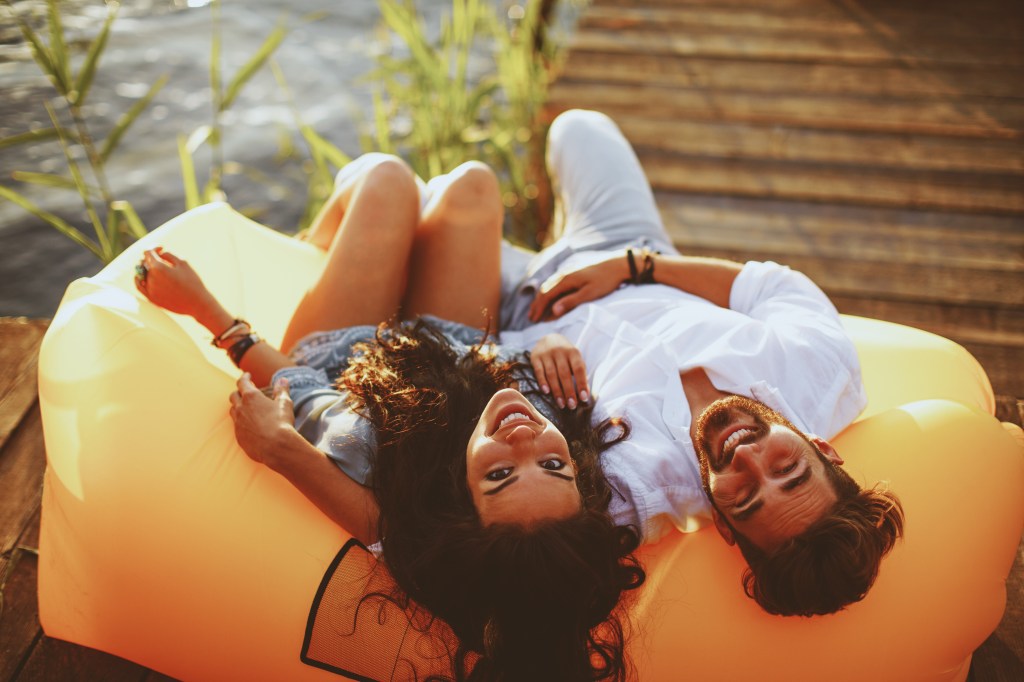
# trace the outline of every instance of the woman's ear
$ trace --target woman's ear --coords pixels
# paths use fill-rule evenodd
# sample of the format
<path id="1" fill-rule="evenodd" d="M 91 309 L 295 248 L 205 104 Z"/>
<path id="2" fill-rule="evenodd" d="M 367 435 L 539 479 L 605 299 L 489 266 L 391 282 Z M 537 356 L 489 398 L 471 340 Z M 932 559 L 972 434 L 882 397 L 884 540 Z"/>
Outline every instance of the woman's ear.
<path id="1" fill-rule="evenodd" d="M 712 515 L 714 523 L 718 531 L 728 545 L 732 546 L 736 544 L 733 530 L 724 517 L 719 512 L 716 508 L 712 508 Z"/>

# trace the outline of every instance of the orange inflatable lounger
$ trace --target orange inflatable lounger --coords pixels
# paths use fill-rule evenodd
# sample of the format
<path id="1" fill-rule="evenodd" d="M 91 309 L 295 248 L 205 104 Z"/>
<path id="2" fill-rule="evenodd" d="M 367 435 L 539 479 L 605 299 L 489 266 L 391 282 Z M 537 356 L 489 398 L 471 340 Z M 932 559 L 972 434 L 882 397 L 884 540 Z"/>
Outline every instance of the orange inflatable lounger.
<path id="1" fill-rule="evenodd" d="M 137 295 L 132 284 L 133 268 L 144 249 L 162 245 L 190 260 L 228 309 L 247 319 L 273 344 L 279 342 L 291 311 L 319 268 L 322 258 L 316 249 L 251 222 L 221 203 L 190 211 L 143 238 L 96 276 L 71 284 L 42 344 L 39 367 L 40 397 L 48 462 L 43 501 L 39 574 L 39 617 L 47 635 L 112 653 L 182 680 L 327 680 L 372 678 L 381 669 L 404 671 L 394 660 L 423 653 L 407 642 L 375 642 L 361 654 L 306 636 L 314 600 L 330 619 L 329 590 L 320 589 L 349 537 L 277 474 L 250 461 L 236 445 L 227 408 L 237 371 L 193 321 L 161 311 Z M 641 680 L 723 680 L 953 682 L 966 679 L 972 652 L 997 627 L 1005 605 L 1005 584 L 1024 526 L 1024 447 L 1020 430 L 995 421 L 990 385 L 978 364 L 962 347 L 932 334 L 871 319 L 845 318 L 860 351 L 870 404 L 863 416 L 834 440 L 852 474 L 863 484 L 885 479 L 905 502 L 906 537 L 883 563 L 875 588 L 864 600 L 833 616 L 789 619 L 767 615 L 741 593 L 742 558 L 711 529 L 670 536 L 642 552 L 650 575 L 633 612 L 637 630 L 631 651 Z"/>

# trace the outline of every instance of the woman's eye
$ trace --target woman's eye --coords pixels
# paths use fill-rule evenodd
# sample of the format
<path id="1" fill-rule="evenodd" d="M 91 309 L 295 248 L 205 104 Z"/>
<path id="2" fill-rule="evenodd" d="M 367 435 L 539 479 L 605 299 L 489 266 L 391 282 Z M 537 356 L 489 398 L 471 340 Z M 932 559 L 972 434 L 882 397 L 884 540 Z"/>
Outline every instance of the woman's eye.
<path id="1" fill-rule="evenodd" d="M 563 469 L 567 465 L 562 460 L 558 459 L 550 459 L 548 460 L 544 460 L 541 464 L 542 468 L 555 471 Z"/>
<path id="2" fill-rule="evenodd" d="M 487 473 L 485 478 L 490 481 L 499 481 L 503 480 L 509 476 L 512 472 L 512 468 L 502 468 Z"/>

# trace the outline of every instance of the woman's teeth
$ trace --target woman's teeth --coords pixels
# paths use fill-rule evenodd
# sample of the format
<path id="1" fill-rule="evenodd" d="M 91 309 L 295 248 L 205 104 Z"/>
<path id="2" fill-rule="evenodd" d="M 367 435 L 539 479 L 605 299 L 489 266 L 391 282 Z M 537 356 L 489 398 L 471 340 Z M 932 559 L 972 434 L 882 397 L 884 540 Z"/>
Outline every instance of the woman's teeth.
<path id="1" fill-rule="evenodd" d="M 520 412 L 514 412 L 503 418 L 499 424 L 499 428 L 510 422 L 517 420 L 523 420 L 521 419 L 529 420 L 530 418 L 527 414 Z"/>

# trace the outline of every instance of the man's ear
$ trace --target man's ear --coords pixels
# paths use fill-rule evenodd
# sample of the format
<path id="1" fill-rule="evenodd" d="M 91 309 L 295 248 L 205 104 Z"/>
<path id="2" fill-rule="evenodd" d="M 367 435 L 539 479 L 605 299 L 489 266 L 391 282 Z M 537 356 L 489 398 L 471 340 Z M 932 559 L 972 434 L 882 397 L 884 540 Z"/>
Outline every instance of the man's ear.
<path id="1" fill-rule="evenodd" d="M 844 464 L 844 461 L 832 445 L 827 441 L 819 437 L 811 435 L 809 438 L 813 444 L 814 443 L 827 459 L 835 464 L 840 465 Z"/>
<path id="2" fill-rule="evenodd" d="M 732 546 L 736 543 L 733 530 L 726 520 L 722 516 L 717 509 L 712 508 L 712 515 L 714 523 L 718 531 L 728 545 Z"/>

